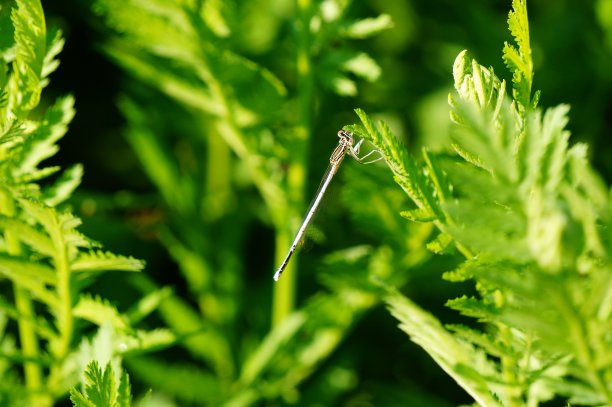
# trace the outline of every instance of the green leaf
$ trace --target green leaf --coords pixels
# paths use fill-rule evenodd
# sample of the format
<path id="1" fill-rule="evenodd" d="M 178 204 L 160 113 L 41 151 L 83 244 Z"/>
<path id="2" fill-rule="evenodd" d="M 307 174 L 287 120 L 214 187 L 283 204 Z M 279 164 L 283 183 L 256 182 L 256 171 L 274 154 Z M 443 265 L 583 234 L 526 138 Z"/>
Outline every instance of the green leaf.
<path id="1" fill-rule="evenodd" d="M 49 236 L 43 233 L 37 228 L 19 219 L 0 216 L 0 229 L 11 233 L 22 242 L 30 247 L 34 251 L 50 257 L 54 252 L 55 248 Z"/>
<path id="2" fill-rule="evenodd" d="M 47 80 L 46 78 L 58 68 L 60 62 L 56 58 L 63 49 L 65 42 L 61 30 L 55 30 L 54 34 L 46 36 L 50 42 L 46 45 L 46 52 L 43 63 L 43 67 L 41 72 L 41 76 L 43 80 Z M 46 84 L 46 82 L 43 82 L 43 88 Z"/>
<path id="3" fill-rule="evenodd" d="M 386 161 L 393 173 L 396 181 L 404 190 L 417 206 L 418 208 L 435 213 L 437 217 L 441 214 L 438 210 L 432 187 L 428 180 L 418 166 L 414 159 L 408 156 L 405 149 L 394 136 L 388 126 L 383 121 L 379 122 L 378 127 L 362 109 L 356 109 L 355 111 L 362 122 L 363 126 L 346 126 L 346 129 L 362 136 L 373 144 Z"/>
<path id="4" fill-rule="evenodd" d="M 130 407 L 132 400 L 131 387 L 128 375 L 124 371 L 120 377 L 119 387 L 117 392 L 116 405 L 118 407 Z"/>
<path id="5" fill-rule="evenodd" d="M 56 284 L 56 276 L 52 269 L 44 265 L 13 257 L 0 253 L 0 274 L 12 281 L 16 285 L 29 291 L 34 297 L 47 304 L 52 308 L 59 306 L 59 301 L 54 292 L 47 288 L 47 284 Z"/>
<path id="6" fill-rule="evenodd" d="M 176 345 L 181 342 L 184 338 L 177 337 L 170 329 L 158 328 L 149 331 L 137 330 L 121 338 L 121 353 L 127 355 L 136 355 L 149 353 L 162 350 Z M 184 336 L 189 338 L 189 334 Z"/>
<path id="7" fill-rule="evenodd" d="M 84 395 L 74 388 L 70 389 L 70 399 L 73 404 L 74 407 L 98 407 L 92 402 L 87 399 Z"/>
<path id="8" fill-rule="evenodd" d="M 16 0 L 17 7 L 13 8 L 11 16 L 14 28 L 14 35 L 16 46 L 16 55 L 13 61 L 13 71 L 8 84 L 8 109 L 19 118 L 38 105 L 42 88 L 42 74 L 44 63 L 44 57 L 46 49 L 46 30 L 43 12 L 40 2 L 36 0 Z"/>
<path id="9" fill-rule="evenodd" d="M 450 252 L 451 244 L 454 240 L 452 236 L 446 233 L 439 233 L 433 241 L 427 243 L 427 249 L 437 254 L 444 254 Z"/>
<path id="10" fill-rule="evenodd" d="M 84 393 L 79 392 L 75 387 L 70 390 L 70 397 L 74 406 L 81 407 L 79 406 L 88 407 L 92 406 L 99 407 L 129 407 L 131 404 L 131 399 L 129 379 L 124 371 L 116 378 L 111 364 L 107 364 L 103 371 L 99 366 L 98 362 L 94 360 L 89 363 L 85 372 L 84 388 Z"/>
<path id="11" fill-rule="evenodd" d="M 55 274 L 49 266 L 35 262 L 31 262 L 23 258 L 17 258 L 0 252 L 0 273 L 3 273 L 6 277 L 27 280 L 38 283 L 45 284 L 55 285 L 57 281 Z"/>
<path id="12" fill-rule="evenodd" d="M 66 96 L 59 99 L 46 111 L 45 116 L 41 124 L 25 143 L 19 167 L 16 176 L 30 173 L 35 170 L 42 161 L 56 154 L 59 148 L 55 143 L 66 134 L 68 124 L 73 118 L 75 113 L 74 106 L 74 98 L 71 96 Z"/>
<path id="13" fill-rule="evenodd" d="M 420 208 L 422 209 L 417 209 L 404 211 L 400 212 L 401 216 L 411 221 L 418 222 L 430 222 L 436 220 L 435 214 L 431 212 L 428 208 Z"/>
<path id="14" fill-rule="evenodd" d="M 56 206 L 70 198 L 72 194 L 80 184 L 83 174 L 83 169 L 82 165 L 73 165 L 64 171 L 59 178 L 54 183 L 54 184 L 44 190 L 43 199 L 46 204 L 50 206 Z"/>
<path id="15" fill-rule="evenodd" d="M 534 109 L 538 99 L 531 100 L 531 91 L 533 79 L 533 62 L 532 62 L 527 11 L 526 4 L 526 0 L 512 0 L 512 9 L 509 13 L 508 20 L 508 27 L 518 46 L 518 49 L 507 43 L 504 44 L 503 53 L 503 59 L 507 67 L 513 74 L 513 95 L 515 100 L 522 109 Z"/>
<path id="16" fill-rule="evenodd" d="M 144 267 L 144 261 L 133 258 L 117 255 L 110 252 L 96 251 L 85 253 L 80 253 L 71 265 L 73 272 L 96 272 L 113 270 L 130 271 L 141 271 Z"/>
<path id="17" fill-rule="evenodd" d="M 89 400 L 91 400 L 95 406 L 111 406 L 112 398 L 112 394 L 114 390 L 113 382 L 114 378 L 112 369 L 112 365 L 108 364 L 103 372 L 96 361 L 92 361 L 85 373 L 85 380 L 86 384 L 85 388 L 85 392 Z"/>
<path id="18" fill-rule="evenodd" d="M 344 28 L 341 33 L 344 36 L 349 38 L 358 39 L 368 38 L 393 27 L 393 22 L 390 15 L 383 14 L 373 18 L 368 18 L 357 21 Z"/>
<path id="19" fill-rule="evenodd" d="M 104 300 L 97 297 L 95 298 L 88 296 L 82 296 L 72 311 L 74 316 L 91 322 L 99 326 L 109 323 L 118 331 L 125 331 L 128 327 L 128 323 L 125 316 L 121 315 L 115 306 L 112 305 L 108 300 Z"/>
<path id="20" fill-rule="evenodd" d="M 400 321 L 400 328 L 410 335 L 411 340 L 420 346 L 462 387 L 481 405 L 502 407 L 495 397 L 482 375 L 494 371 L 494 367 L 486 359 L 483 353 L 464 342 L 458 340 L 446 330 L 436 318 L 423 310 L 407 298 L 396 292 L 391 292 L 385 300 L 392 315 Z"/>

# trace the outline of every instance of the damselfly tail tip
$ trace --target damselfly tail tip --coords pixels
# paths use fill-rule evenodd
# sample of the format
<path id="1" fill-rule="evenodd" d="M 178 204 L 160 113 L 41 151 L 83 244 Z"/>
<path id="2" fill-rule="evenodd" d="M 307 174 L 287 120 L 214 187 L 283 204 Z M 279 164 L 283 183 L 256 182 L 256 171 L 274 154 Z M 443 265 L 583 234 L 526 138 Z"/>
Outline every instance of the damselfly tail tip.
<path id="1" fill-rule="evenodd" d="M 274 281 L 278 281 L 281 275 L 282 271 L 283 270 L 277 270 L 277 271 L 274 275 L 273 277 Z"/>

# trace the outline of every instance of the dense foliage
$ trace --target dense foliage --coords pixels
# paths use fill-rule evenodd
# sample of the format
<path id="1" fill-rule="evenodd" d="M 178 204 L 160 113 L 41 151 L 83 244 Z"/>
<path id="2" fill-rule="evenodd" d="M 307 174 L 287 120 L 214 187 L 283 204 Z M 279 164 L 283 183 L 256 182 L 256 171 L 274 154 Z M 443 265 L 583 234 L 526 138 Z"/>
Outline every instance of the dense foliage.
<path id="1" fill-rule="evenodd" d="M 0 350 L 0 405 L 49 405 L 72 402 L 75 406 L 268 405 L 413 405 L 444 406 L 471 403 L 485 406 L 612 405 L 612 285 L 610 223 L 610 146 L 604 141 L 609 127 L 611 2 L 535 2 L 515 0 L 499 6 L 486 2 L 416 2 L 156 0 L 113 0 L 46 2 L 44 13 L 39 0 L 12 0 L 0 7 Z M 346 157 L 311 235 L 316 247 L 294 258 L 278 283 L 271 281 L 274 270 L 285 256 L 307 204 L 324 171 L 341 126 L 366 140 L 363 151 L 377 150 L 384 160 L 363 166 Z"/>

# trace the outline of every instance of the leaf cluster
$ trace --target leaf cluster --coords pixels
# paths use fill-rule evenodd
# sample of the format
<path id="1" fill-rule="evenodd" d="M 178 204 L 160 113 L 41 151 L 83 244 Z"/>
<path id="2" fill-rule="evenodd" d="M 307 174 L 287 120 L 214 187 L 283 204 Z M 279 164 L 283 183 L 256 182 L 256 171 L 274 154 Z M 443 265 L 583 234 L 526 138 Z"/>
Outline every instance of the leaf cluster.
<path id="1" fill-rule="evenodd" d="M 0 400 L 25 405 L 49 405 L 77 382 L 80 369 L 94 357 L 83 350 L 85 327 L 80 321 L 88 321 L 100 327 L 109 323 L 115 326 L 123 339 L 128 342 L 138 336 L 147 343 L 150 334 L 133 330 L 129 320 L 107 301 L 85 294 L 84 289 L 101 273 L 112 270 L 139 271 L 145 267 L 143 261 L 102 250 L 101 245 L 77 231 L 81 221 L 65 204 L 81 181 L 82 166 L 76 165 L 64 170 L 48 163 L 59 150 L 58 141 L 64 136 L 75 113 L 73 96 L 62 96 L 49 106 L 41 106 L 41 92 L 59 63 L 56 57 L 62 49 L 64 41 L 59 30 L 48 33 L 41 5 L 38 0 L 17 0 L 12 8 L 4 6 L 0 11 L 0 32 L 12 34 L 12 42 L 2 43 L 0 71 L 0 281 L 2 288 L 0 295 L 0 318 L 2 325 L 0 332 Z M 18 334 L 7 328 L 8 318 L 17 322 Z M 106 348 L 110 354 L 119 352 L 118 343 Z M 126 350 L 145 349 L 132 342 Z M 24 372 L 23 380 L 16 374 L 22 367 Z M 156 340 L 157 344 L 173 340 L 167 336 L 164 341 Z"/>
<path id="2" fill-rule="evenodd" d="M 537 98 L 530 98 L 533 75 L 525 3 L 515 0 L 508 25 L 518 44 L 518 50 L 507 44 L 504 48 L 504 59 L 513 73 L 513 100 L 507 96 L 505 82 L 497 78 L 493 71 L 468 58 L 465 51 L 459 54 L 454 65 L 455 93 L 450 96 L 454 154 L 422 152 L 422 163 L 409 156 L 382 122 L 377 125 L 362 111 L 356 111 L 363 124 L 346 127 L 371 141 L 385 158 L 397 181 L 418 208 L 404 213 L 408 219 L 435 224 L 441 236 L 429 247 L 436 252 L 458 252 L 468 258 L 461 266 L 445 275 L 451 281 L 474 281 L 478 296 L 467 295 L 448 301 L 448 306 L 477 321 L 477 325 L 444 325 L 436 318 L 399 293 L 391 290 L 387 301 L 392 314 L 401 322 L 400 327 L 482 406 L 537 405 L 562 395 L 575 404 L 606 405 L 611 403 L 610 325 L 612 321 L 612 271 L 609 259 L 612 252 L 609 233 L 610 211 L 610 193 L 586 160 L 586 147 L 582 144 L 569 145 L 569 133 L 566 129 L 568 107 L 563 105 L 543 111 L 536 108 Z"/>
<path id="3" fill-rule="evenodd" d="M 84 392 L 80 392 L 74 388 L 71 389 L 71 400 L 74 406 L 79 407 L 127 407 L 131 406 L 131 389 L 128 376 L 126 372 L 121 372 L 118 377 L 118 381 L 111 364 L 106 365 L 102 370 L 96 361 L 92 361 L 88 366 L 85 372 Z"/>

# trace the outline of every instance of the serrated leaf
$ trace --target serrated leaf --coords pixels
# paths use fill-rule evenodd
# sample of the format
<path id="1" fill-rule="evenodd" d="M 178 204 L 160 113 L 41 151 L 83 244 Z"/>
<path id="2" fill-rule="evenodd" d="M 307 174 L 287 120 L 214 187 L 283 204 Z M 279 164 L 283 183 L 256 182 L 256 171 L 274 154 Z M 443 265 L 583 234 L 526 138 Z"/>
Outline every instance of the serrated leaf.
<path id="1" fill-rule="evenodd" d="M 35 170 L 42 161 L 54 155 L 58 151 L 58 147 L 55 143 L 66 134 L 68 124 L 73 118 L 75 113 L 74 106 L 74 98 L 71 96 L 66 96 L 58 99 L 46 112 L 45 116 L 41 124 L 25 143 L 19 167 L 16 176 L 30 173 Z"/>
<path id="2" fill-rule="evenodd" d="M 406 219 L 417 222 L 429 222 L 433 221 L 437 219 L 435 215 L 432 211 L 427 208 L 421 208 L 417 209 L 409 210 L 400 212 L 400 215 Z"/>
<path id="3" fill-rule="evenodd" d="M 54 184 L 44 190 L 43 199 L 46 204 L 50 206 L 56 206 L 68 199 L 80 184 L 83 174 L 83 169 L 82 165 L 74 165 L 65 170 L 61 175 L 60 178 L 55 181 Z"/>
<path id="4" fill-rule="evenodd" d="M 131 387 L 129 377 L 126 372 L 122 372 L 120 379 L 119 386 L 117 392 L 116 403 L 117 407 L 130 407 L 132 400 Z"/>
<path id="5" fill-rule="evenodd" d="M 150 353 L 171 347 L 182 341 L 184 338 L 178 337 L 171 331 L 168 329 L 159 328 L 150 331 L 138 330 L 121 338 L 121 353 L 125 355 L 132 355 Z M 190 337 L 188 333 L 185 337 Z"/>
<path id="6" fill-rule="evenodd" d="M 117 331 L 125 331 L 129 326 L 125 316 L 119 313 L 115 306 L 111 305 L 109 301 L 98 298 L 94 298 L 87 296 L 82 296 L 72 311 L 74 316 L 91 322 L 99 326 L 110 323 Z"/>
<path id="7" fill-rule="evenodd" d="M 398 141 L 392 133 L 387 124 L 381 121 L 377 126 L 363 110 L 359 109 L 354 109 L 362 123 L 363 127 L 353 126 L 347 126 L 348 131 L 353 131 L 362 136 L 373 144 L 392 170 L 396 181 L 419 208 L 425 208 L 441 216 L 442 214 L 438 211 L 432 188 L 427 179 L 413 158 L 408 156 L 405 149 Z"/>
<path id="8" fill-rule="evenodd" d="M 47 284 L 51 285 L 55 285 L 57 282 L 56 276 L 53 269 L 47 266 L 37 262 L 30 261 L 27 259 L 14 257 L 0 252 L 0 273 L 18 284 L 39 284 L 43 285 Z"/>
<path id="9" fill-rule="evenodd" d="M 75 388 L 71 388 L 73 389 L 70 389 L 70 399 L 74 407 L 99 407 L 89 400 Z"/>
<path id="10" fill-rule="evenodd" d="M 463 342 L 458 341 L 447 331 L 435 317 L 423 310 L 407 298 L 396 292 L 391 292 L 385 300 L 393 316 L 400 321 L 400 328 L 410 335 L 411 340 L 420 346 L 458 383 L 481 405 L 492 406 L 502 406 L 494 398 L 482 374 L 495 369 L 484 358 L 482 353 Z M 478 369 L 481 374 L 476 374 L 469 369 Z"/>
<path id="11" fill-rule="evenodd" d="M 451 243 L 455 240 L 452 236 L 446 233 L 439 233 L 433 241 L 428 242 L 426 246 L 428 250 L 432 251 L 434 253 L 439 254 L 443 254 L 448 253 L 450 247 L 451 249 Z"/>
<path id="12" fill-rule="evenodd" d="M 0 229 L 13 234 L 18 239 L 30 247 L 34 251 L 49 256 L 53 254 L 55 249 L 53 243 L 49 237 L 49 236 L 43 233 L 37 228 L 18 219 L 0 216 Z"/>
<path id="13" fill-rule="evenodd" d="M 32 171 L 27 173 L 23 173 L 15 177 L 15 183 L 25 184 L 35 182 L 47 178 L 52 175 L 60 171 L 62 167 L 58 166 L 49 166 L 51 167 L 46 167 L 39 169 L 32 170 Z"/>
<path id="14" fill-rule="evenodd" d="M 508 27 L 518 46 L 518 50 L 506 42 L 503 49 L 503 59 L 507 66 L 513 74 L 513 94 L 516 101 L 522 109 L 526 109 L 535 107 L 531 100 L 531 92 L 533 77 L 533 63 L 532 61 L 526 3 L 526 0 L 512 0 L 512 9 L 509 13 L 508 18 Z"/>
<path id="15" fill-rule="evenodd" d="M 51 73 L 55 71 L 59 65 L 59 60 L 55 59 L 63 49 L 65 42 L 61 30 L 55 30 L 54 34 L 46 36 L 50 41 L 46 47 L 46 53 L 44 58 L 43 65 L 41 73 L 41 77 L 44 79 L 48 77 Z"/>
<path id="16" fill-rule="evenodd" d="M 111 364 L 108 364 L 103 372 L 96 361 L 92 361 L 85 372 L 85 393 L 90 401 L 96 406 L 112 406 L 113 398 L 113 394 L 115 390 L 114 381 L 114 376 Z"/>
<path id="17" fill-rule="evenodd" d="M 41 83 L 41 76 L 46 45 L 46 35 L 44 15 L 40 2 L 33 0 L 16 0 L 16 6 L 12 10 L 11 17 L 14 28 L 14 35 L 16 46 L 16 54 L 13 63 L 13 73 L 9 80 L 8 109 L 18 117 L 22 117 L 26 113 L 38 105 L 42 88 Z"/>
<path id="18" fill-rule="evenodd" d="M 126 271 L 141 271 L 144 267 L 144 262 L 135 258 L 116 255 L 110 252 L 93 251 L 86 253 L 79 253 L 77 257 L 71 265 L 72 271 L 75 272 L 94 272 L 115 270 Z"/>
<path id="19" fill-rule="evenodd" d="M 475 345 L 484 350 L 490 355 L 500 357 L 511 354 L 512 350 L 495 340 L 493 336 L 476 330 L 466 326 L 454 324 L 452 325 L 446 325 L 446 328 L 452 331 L 457 337 Z"/>
<path id="20" fill-rule="evenodd" d="M 477 319 L 480 322 L 491 322 L 496 320 L 495 316 L 499 314 L 499 311 L 493 306 L 484 302 L 484 301 L 475 297 L 469 297 L 465 295 L 461 297 L 449 300 L 445 303 L 449 308 L 457 310 L 463 315 Z"/>

